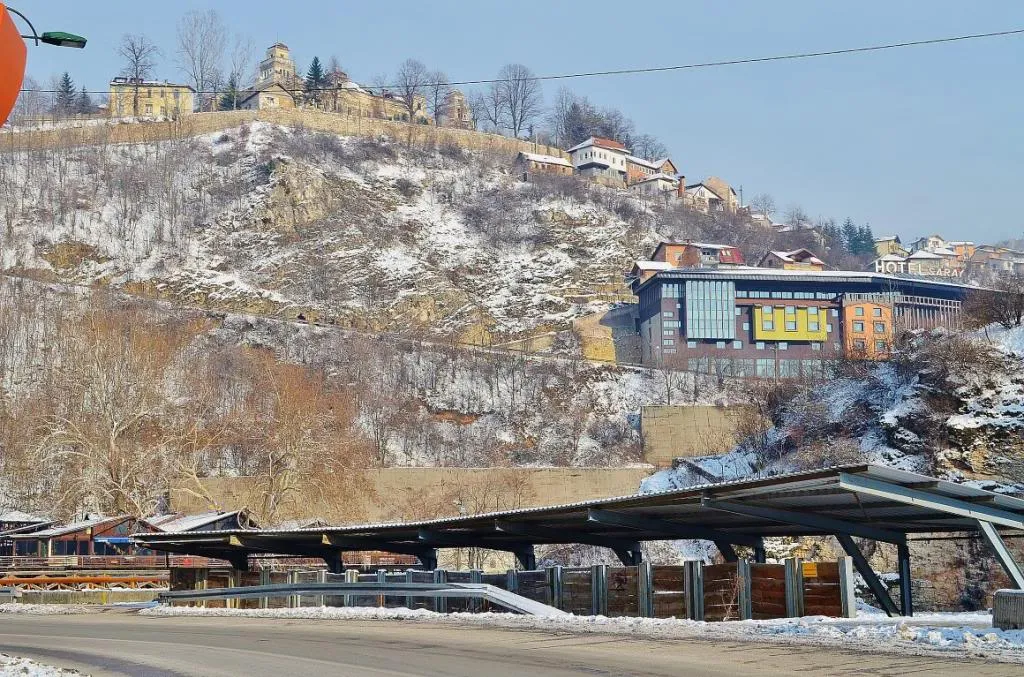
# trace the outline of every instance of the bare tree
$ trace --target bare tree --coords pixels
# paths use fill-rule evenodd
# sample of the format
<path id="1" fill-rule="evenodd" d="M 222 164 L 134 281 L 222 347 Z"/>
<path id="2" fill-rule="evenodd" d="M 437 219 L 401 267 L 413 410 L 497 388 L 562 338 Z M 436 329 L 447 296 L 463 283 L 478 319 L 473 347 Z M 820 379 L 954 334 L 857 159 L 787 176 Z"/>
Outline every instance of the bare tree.
<path id="1" fill-rule="evenodd" d="M 46 108 L 46 102 L 43 94 L 35 90 L 41 89 L 40 85 L 37 80 L 29 76 L 25 76 L 22 86 L 22 90 L 17 99 L 11 115 L 11 120 L 15 122 L 38 117 L 42 115 Z"/>
<path id="2" fill-rule="evenodd" d="M 667 156 L 668 152 L 667 147 L 659 140 L 655 137 L 649 134 L 640 134 L 634 138 L 631 146 L 632 154 L 650 161 L 658 160 Z"/>
<path id="3" fill-rule="evenodd" d="M 228 87 L 231 110 L 237 110 L 241 95 L 248 83 L 253 77 L 253 64 L 254 48 L 251 39 L 236 34 L 230 56 L 227 83 L 233 83 L 235 87 Z"/>
<path id="4" fill-rule="evenodd" d="M 517 139 L 523 130 L 531 126 L 541 113 L 543 97 L 540 84 L 531 70 L 523 64 L 508 64 L 499 71 L 498 80 L 491 88 L 496 90 L 507 127 Z"/>
<path id="5" fill-rule="evenodd" d="M 773 197 L 766 193 L 761 193 L 752 197 L 750 204 L 753 211 L 763 214 L 770 219 L 776 211 L 776 205 Z"/>
<path id="6" fill-rule="evenodd" d="M 410 122 L 414 122 L 419 107 L 429 81 L 430 74 L 423 63 L 414 59 L 408 59 L 401 64 L 397 73 L 395 83 L 399 94 L 408 112 L 408 118 Z"/>
<path id="7" fill-rule="evenodd" d="M 471 98 L 470 104 L 475 123 L 478 128 L 489 127 L 490 131 L 499 132 L 504 125 L 505 115 L 503 110 L 501 93 L 498 87 L 492 86 L 483 92 L 474 93 Z"/>
<path id="8" fill-rule="evenodd" d="M 447 117 L 447 99 L 452 90 L 448 76 L 442 71 L 439 70 L 428 73 L 428 81 L 426 85 L 426 92 L 428 109 L 436 124 L 440 125 L 442 118 Z"/>
<path id="9" fill-rule="evenodd" d="M 117 54 L 123 59 L 122 73 L 133 82 L 133 114 L 136 118 L 139 114 L 140 98 L 140 89 L 142 82 L 152 77 L 157 58 L 160 54 L 160 50 L 143 34 L 124 34 Z"/>
<path id="10" fill-rule="evenodd" d="M 228 32 L 217 12 L 213 9 L 205 11 L 193 10 L 186 13 L 177 23 L 177 42 L 176 55 L 179 68 L 186 76 L 198 93 L 199 110 L 207 109 L 216 98 L 212 91 L 217 89 L 223 80 L 221 69 Z"/>
<path id="11" fill-rule="evenodd" d="M 548 126 L 554 137 L 556 145 L 567 146 L 569 136 L 568 127 L 573 104 L 577 102 L 577 97 L 572 91 L 565 87 L 560 87 L 556 94 L 546 120 Z"/>

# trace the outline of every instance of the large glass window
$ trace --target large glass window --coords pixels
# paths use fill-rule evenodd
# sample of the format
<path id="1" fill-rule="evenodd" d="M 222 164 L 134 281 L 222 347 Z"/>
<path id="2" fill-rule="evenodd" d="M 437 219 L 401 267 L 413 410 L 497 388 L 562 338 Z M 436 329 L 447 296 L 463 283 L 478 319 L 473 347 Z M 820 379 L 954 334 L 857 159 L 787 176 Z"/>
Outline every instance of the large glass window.
<path id="1" fill-rule="evenodd" d="M 886 326 L 884 322 L 874 322 L 874 329 L 875 333 L 886 333 Z"/>
<path id="2" fill-rule="evenodd" d="M 854 321 L 853 324 L 853 332 L 864 332 L 864 322 L 860 321 Z"/>
<path id="3" fill-rule="evenodd" d="M 735 338 L 735 285 L 732 281 L 695 280 L 685 282 L 686 334 L 694 338 L 731 340 Z"/>

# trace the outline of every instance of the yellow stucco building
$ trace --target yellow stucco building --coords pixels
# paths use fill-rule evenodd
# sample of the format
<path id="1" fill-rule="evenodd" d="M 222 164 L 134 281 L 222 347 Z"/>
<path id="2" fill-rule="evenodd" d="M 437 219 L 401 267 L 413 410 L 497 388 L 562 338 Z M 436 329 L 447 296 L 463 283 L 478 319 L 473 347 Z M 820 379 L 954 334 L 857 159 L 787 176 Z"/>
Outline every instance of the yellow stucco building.
<path id="1" fill-rule="evenodd" d="M 124 77 L 116 77 L 110 83 L 108 111 L 112 117 L 134 116 L 147 117 L 177 118 L 183 115 L 191 114 L 194 110 L 194 89 L 188 85 L 157 81 L 140 80 Z M 138 108 L 134 105 L 138 91 Z"/>

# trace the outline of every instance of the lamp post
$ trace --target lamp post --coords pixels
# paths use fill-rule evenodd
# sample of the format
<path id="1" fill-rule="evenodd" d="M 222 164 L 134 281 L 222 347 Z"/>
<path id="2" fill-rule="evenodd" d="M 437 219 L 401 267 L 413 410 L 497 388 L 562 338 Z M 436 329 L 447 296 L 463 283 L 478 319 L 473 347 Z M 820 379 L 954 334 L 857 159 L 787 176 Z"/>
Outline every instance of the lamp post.
<path id="1" fill-rule="evenodd" d="M 87 41 L 84 37 L 65 32 L 45 32 L 40 36 L 28 18 L 16 10 L 6 7 L 0 0 L 0 64 L 4 64 L 0 69 L 0 126 L 5 123 L 19 95 L 24 75 L 27 51 L 23 39 L 33 40 L 36 46 L 40 43 L 63 47 L 84 48 Z M 12 14 L 21 18 L 31 29 L 31 35 L 20 34 L 11 18 Z"/>
<path id="2" fill-rule="evenodd" d="M 21 38 L 33 40 L 37 47 L 40 42 L 54 46 L 67 47 L 81 49 L 85 47 L 87 39 L 78 35 L 61 31 L 49 31 L 39 35 L 30 20 L 22 13 L 12 8 L 6 7 L 7 11 L 17 15 L 28 25 L 32 32 L 32 35 L 20 35 Z"/>

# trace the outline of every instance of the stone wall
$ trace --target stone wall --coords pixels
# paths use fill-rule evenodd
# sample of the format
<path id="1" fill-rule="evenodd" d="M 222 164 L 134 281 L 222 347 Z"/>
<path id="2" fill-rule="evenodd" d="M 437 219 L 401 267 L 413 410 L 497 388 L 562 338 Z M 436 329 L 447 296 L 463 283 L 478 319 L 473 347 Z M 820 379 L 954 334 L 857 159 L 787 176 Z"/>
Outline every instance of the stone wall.
<path id="1" fill-rule="evenodd" d="M 470 513 L 492 510 L 542 506 L 633 494 L 637 491 L 640 481 L 652 471 L 650 467 L 641 466 L 621 468 L 389 468 L 362 471 L 347 494 L 344 512 L 337 515 L 320 515 L 316 502 L 297 494 L 288 497 L 282 519 L 326 518 L 333 521 L 368 522 L 459 515 L 459 507 Z M 207 478 L 203 484 L 221 509 L 230 510 L 248 506 L 253 494 L 254 479 L 243 478 Z M 191 513 L 210 509 L 211 505 L 191 492 L 172 490 L 172 509 Z"/>
<path id="2" fill-rule="evenodd" d="M 261 110 L 222 111 L 192 114 L 176 121 L 160 122 L 93 124 L 88 123 L 59 129 L 6 132 L 0 135 L 0 151 L 11 151 L 98 144 L 146 143 L 186 137 L 223 130 L 256 120 L 292 127 L 299 127 L 346 136 L 384 136 L 415 146 L 437 146 L 452 145 L 469 150 L 486 150 L 513 155 L 521 151 L 539 153 L 569 158 L 562 149 L 478 131 L 399 122 L 302 109 L 265 109 Z"/>
<path id="3" fill-rule="evenodd" d="M 749 408 L 744 406 L 719 407 L 713 406 L 696 406 L 654 405 L 641 408 L 644 461 L 655 466 L 664 467 L 670 466 L 675 458 L 704 456 L 724 453 L 735 447 L 735 431 L 738 417 L 749 413 Z"/>

